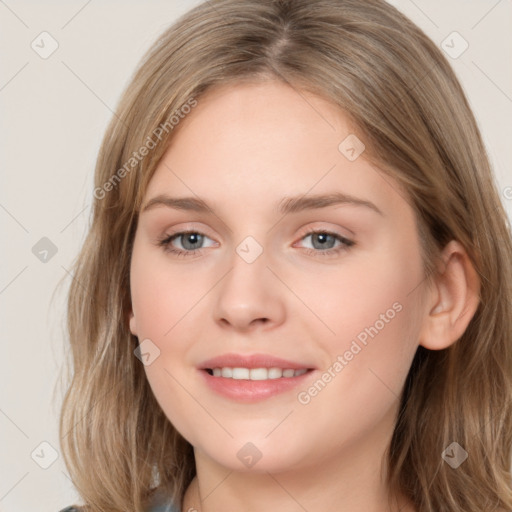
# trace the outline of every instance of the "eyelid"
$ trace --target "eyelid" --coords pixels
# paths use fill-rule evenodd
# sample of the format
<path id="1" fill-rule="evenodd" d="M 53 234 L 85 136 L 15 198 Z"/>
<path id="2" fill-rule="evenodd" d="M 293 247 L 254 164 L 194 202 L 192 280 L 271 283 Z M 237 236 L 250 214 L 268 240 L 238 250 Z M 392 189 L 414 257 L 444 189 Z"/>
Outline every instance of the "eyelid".
<path id="1" fill-rule="evenodd" d="M 195 233 L 200 234 L 211 239 L 216 239 L 210 232 L 211 230 L 200 222 L 198 227 L 197 223 L 181 223 L 170 227 L 167 229 L 162 230 L 162 234 L 158 239 L 167 238 L 180 234 L 191 233 Z"/>
<path id="2" fill-rule="evenodd" d="M 351 230 L 345 227 L 338 225 L 334 225 L 331 223 L 314 222 L 316 223 L 309 223 L 301 228 L 299 230 L 299 234 L 297 238 L 301 240 L 308 235 L 318 233 L 323 233 L 328 234 L 352 244 L 355 245 L 355 240 L 356 234 Z"/>

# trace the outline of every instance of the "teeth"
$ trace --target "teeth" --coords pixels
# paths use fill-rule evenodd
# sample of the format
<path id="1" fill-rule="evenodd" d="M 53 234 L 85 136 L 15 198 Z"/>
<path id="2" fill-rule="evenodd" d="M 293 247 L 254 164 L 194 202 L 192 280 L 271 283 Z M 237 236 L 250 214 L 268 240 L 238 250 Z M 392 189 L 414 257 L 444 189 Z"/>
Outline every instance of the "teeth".
<path id="1" fill-rule="evenodd" d="M 297 377 L 306 373 L 308 369 L 302 369 L 296 370 L 292 369 L 270 368 L 234 368 L 225 367 L 221 368 L 213 368 L 213 377 L 218 377 L 231 378 L 237 380 L 265 380 L 272 379 Z"/>
<path id="2" fill-rule="evenodd" d="M 250 369 L 249 374 L 250 381 L 251 380 L 264 380 L 268 379 L 268 370 L 264 368 L 258 368 L 256 369 Z"/>
<path id="3" fill-rule="evenodd" d="M 222 367 L 221 372 L 222 377 L 228 378 L 232 378 L 233 376 L 233 369 L 231 368 L 223 368 Z"/>
<path id="4" fill-rule="evenodd" d="M 283 372 L 282 369 L 278 368 L 270 368 L 267 373 L 268 373 L 268 378 L 270 379 L 274 379 L 282 377 Z"/>
<path id="5" fill-rule="evenodd" d="M 247 368 L 233 368 L 232 371 L 232 378 L 236 380 L 249 379 L 250 377 L 250 370 Z"/>

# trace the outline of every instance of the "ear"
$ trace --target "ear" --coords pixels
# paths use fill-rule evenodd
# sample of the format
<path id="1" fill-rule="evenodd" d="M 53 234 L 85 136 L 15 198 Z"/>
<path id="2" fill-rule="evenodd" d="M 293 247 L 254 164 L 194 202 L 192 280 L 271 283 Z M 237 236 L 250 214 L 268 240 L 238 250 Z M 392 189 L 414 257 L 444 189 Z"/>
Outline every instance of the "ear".
<path id="1" fill-rule="evenodd" d="M 444 249 L 442 255 L 442 267 L 434 279 L 434 284 L 428 294 L 428 299 L 426 303 L 426 314 L 420 335 L 419 344 L 430 350 L 439 350 L 447 348 L 458 340 L 462 336 L 474 315 L 479 305 L 480 279 L 463 246 L 458 241 L 451 241 Z"/>
<path id="2" fill-rule="evenodd" d="M 134 313 L 132 308 L 129 313 L 129 326 L 130 330 L 133 335 L 138 336 L 137 332 L 136 321 Z"/>

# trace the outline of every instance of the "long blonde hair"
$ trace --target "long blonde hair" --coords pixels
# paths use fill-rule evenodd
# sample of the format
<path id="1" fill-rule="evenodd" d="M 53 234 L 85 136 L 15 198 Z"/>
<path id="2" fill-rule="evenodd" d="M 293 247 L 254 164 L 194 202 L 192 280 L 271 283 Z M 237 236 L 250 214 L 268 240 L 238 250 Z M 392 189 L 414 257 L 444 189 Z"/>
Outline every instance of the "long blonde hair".
<path id="1" fill-rule="evenodd" d="M 130 305 L 129 269 L 132 244 L 143 193 L 183 116 L 192 115 L 194 102 L 200 102 L 202 93 L 216 86 L 275 79 L 325 98 L 351 118 L 363 136 L 367 149 L 365 157 L 404 186 L 417 216 L 424 257 L 426 279 L 432 276 L 441 249 L 451 240 L 458 240 L 465 248 L 481 279 L 480 305 L 462 338 L 445 350 L 432 351 L 419 347 L 407 378 L 387 460 L 389 485 L 409 498 L 419 512 L 477 512 L 512 508 L 511 473 L 512 411 L 512 243 L 507 218 L 500 200 L 479 130 L 459 82 L 441 52 L 423 32 L 397 10 L 381 0 L 210 0 L 189 11 L 163 34 L 145 56 L 128 87 L 107 130 L 97 160 L 93 209 L 90 230 L 74 266 L 68 306 L 68 325 L 73 374 L 63 405 L 60 426 L 61 445 L 70 476 L 89 510 L 100 512 L 143 511 L 157 484 L 180 505 L 185 490 L 196 472 L 192 448 L 169 422 L 152 394 L 141 362 L 133 355 L 138 342 L 128 329 Z M 443 461 L 440 453 L 455 440 L 470 454 L 456 471 Z"/>

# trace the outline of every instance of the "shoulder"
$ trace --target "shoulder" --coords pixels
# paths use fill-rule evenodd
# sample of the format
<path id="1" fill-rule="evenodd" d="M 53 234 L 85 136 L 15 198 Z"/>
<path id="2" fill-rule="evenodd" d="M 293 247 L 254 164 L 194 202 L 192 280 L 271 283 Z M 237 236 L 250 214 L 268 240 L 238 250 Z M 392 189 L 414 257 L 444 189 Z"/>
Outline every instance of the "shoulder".
<path id="1" fill-rule="evenodd" d="M 168 504 L 166 505 L 158 505 L 151 507 L 146 511 L 148 512 L 180 512 L 178 508 L 175 508 L 172 504 Z M 72 506 L 70 506 L 60 510 L 59 512 L 81 512 L 82 509 L 78 507 Z"/>
<path id="2" fill-rule="evenodd" d="M 180 508 L 174 504 L 170 498 L 161 490 L 157 489 L 152 498 L 150 502 L 148 507 L 147 512 L 180 512 Z"/>
<path id="3" fill-rule="evenodd" d="M 166 503 L 158 502 L 160 503 L 155 503 L 148 508 L 147 512 L 180 512 L 179 508 L 175 507 L 172 503 Z M 83 509 L 77 506 L 69 506 L 59 511 L 60 512 L 82 512 Z"/>
<path id="4" fill-rule="evenodd" d="M 180 512 L 179 507 L 175 506 L 170 500 L 164 499 L 161 495 L 157 495 L 148 508 L 146 512 Z"/>
<path id="5" fill-rule="evenodd" d="M 179 508 L 174 507 L 172 503 L 168 503 L 170 504 L 162 504 L 154 506 L 150 508 L 149 508 L 147 512 L 180 512 Z"/>

